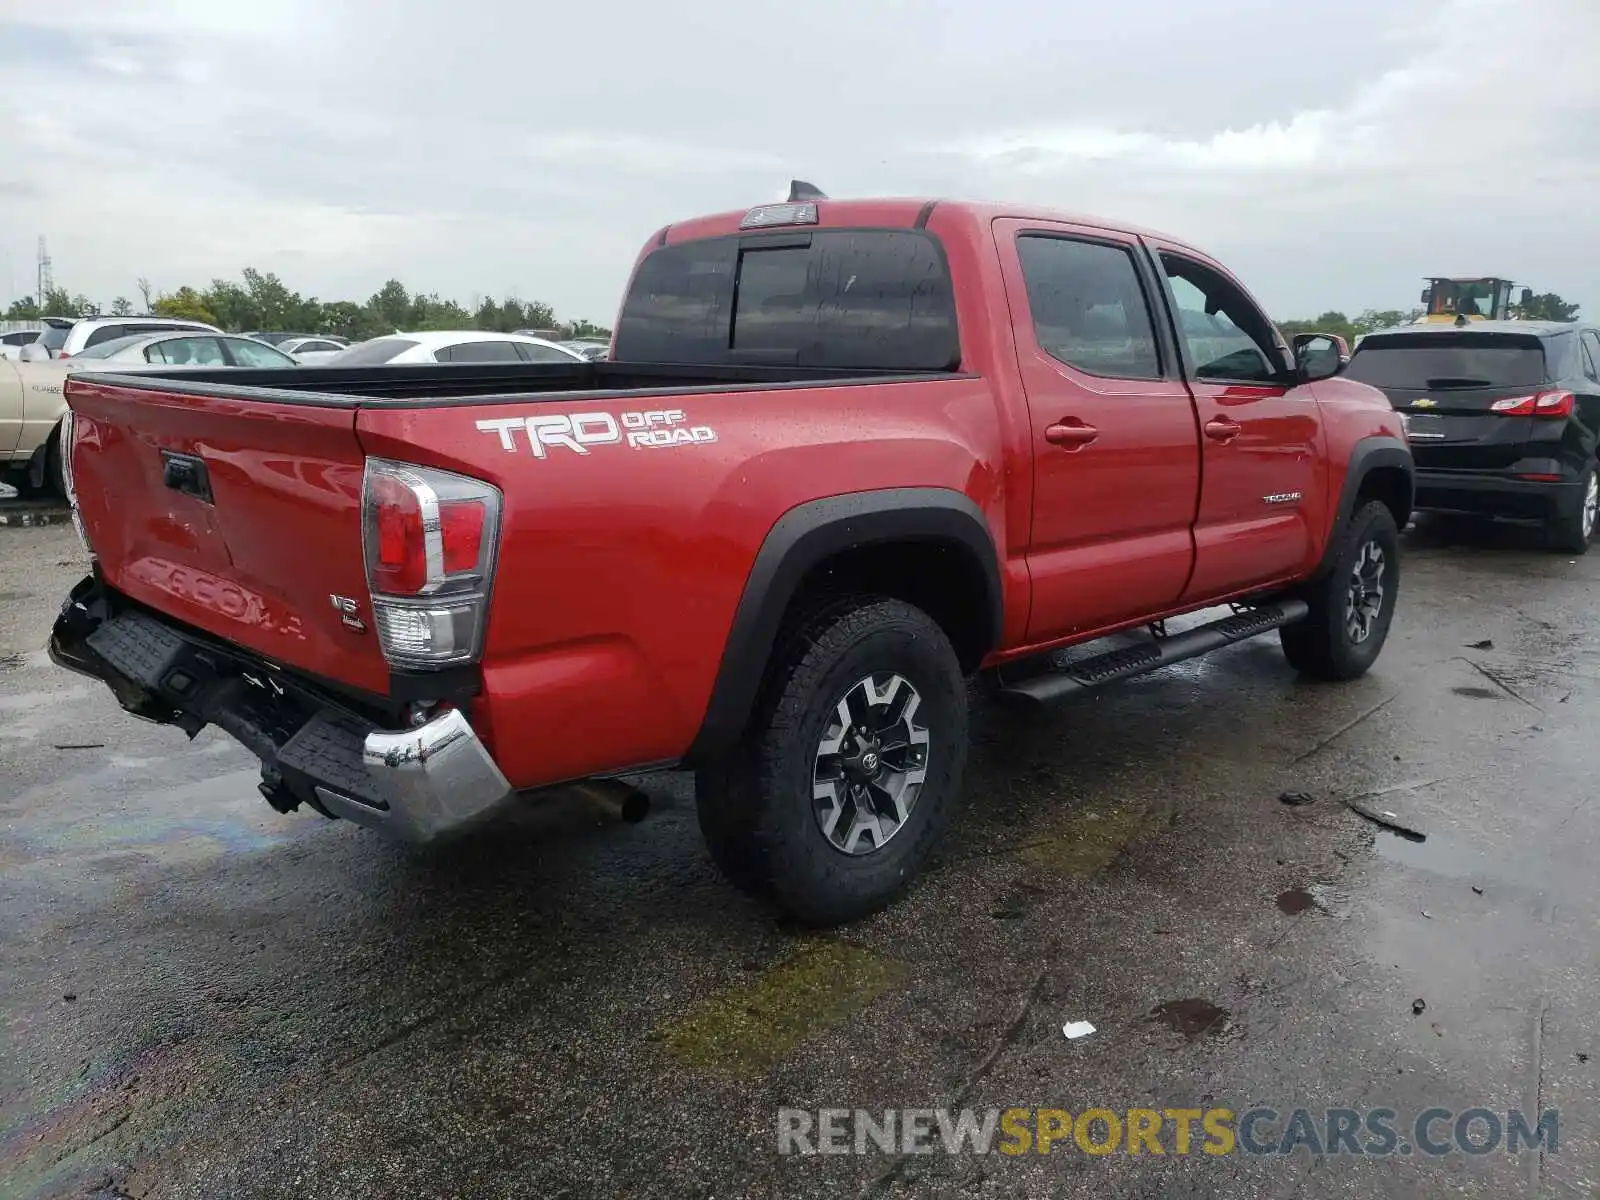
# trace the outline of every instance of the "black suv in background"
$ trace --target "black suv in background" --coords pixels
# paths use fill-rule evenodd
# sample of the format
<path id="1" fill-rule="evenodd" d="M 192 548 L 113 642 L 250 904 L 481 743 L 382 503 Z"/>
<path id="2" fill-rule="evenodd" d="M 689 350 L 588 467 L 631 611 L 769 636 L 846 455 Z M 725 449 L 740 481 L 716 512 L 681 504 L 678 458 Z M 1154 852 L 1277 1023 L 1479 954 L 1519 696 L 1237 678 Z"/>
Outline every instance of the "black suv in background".
<path id="1" fill-rule="evenodd" d="M 1552 548 L 1579 555 L 1587 549 L 1600 507 L 1596 467 L 1597 434 L 1600 430 L 1600 334 L 1587 326 L 1529 321 L 1506 321 L 1392 329 L 1363 337 L 1346 369 L 1348 377 L 1383 389 L 1394 408 L 1406 415 L 1416 470 L 1416 508 L 1535 520 L 1545 525 Z"/>

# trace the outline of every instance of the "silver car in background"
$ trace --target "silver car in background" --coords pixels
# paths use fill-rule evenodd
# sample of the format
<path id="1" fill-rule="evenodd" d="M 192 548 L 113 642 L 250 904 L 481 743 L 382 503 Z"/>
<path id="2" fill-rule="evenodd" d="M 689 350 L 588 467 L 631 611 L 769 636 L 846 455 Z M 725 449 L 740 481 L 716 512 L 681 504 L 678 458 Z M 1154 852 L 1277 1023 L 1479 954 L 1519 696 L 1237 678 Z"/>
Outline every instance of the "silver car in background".
<path id="1" fill-rule="evenodd" d="M 397 333 L 360 343 L 324 361 L 325 366 L 350 366 L 399 365 L 425 363 L 579 363 L 587 361 L 580 355 L 544 339 L 512 333 L 465 330 Z"/>
<path id="2" fill-rule="evenodd" d="M 115 371 L 178 367 L 209 368 L 290 368 L 298 365 L 295 359 L 272 346 L 241 336 L 187 332 L 169 332 L 156 334 L 137 334 L 103 342 L 73 356 L 68 365 L 69 369 L 85 369 Z"/>
<path id="3" fill-rule="evenodd" d="M 345 344 L 327 337 L 297 337 L 274 343 L 277 349 L 289 355 L 302 365 L 315 365 L 348 348 Z"/>

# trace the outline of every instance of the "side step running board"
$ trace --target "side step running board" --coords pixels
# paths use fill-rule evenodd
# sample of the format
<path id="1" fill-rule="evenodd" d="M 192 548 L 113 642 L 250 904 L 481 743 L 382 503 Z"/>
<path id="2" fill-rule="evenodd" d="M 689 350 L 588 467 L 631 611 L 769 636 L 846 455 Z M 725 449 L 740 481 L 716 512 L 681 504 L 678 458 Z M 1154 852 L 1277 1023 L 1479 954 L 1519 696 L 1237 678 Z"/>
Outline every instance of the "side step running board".
<path id="1" fill-rule="evenodd" d="M 1181 633 L 1170 635 L 1144 644 L 1122 647 L 1000 687 L 999 698 L 1011 701 L 1043 703 L 1156 670 L 1305 619 L 1309 609 L 1305 601 L 1289 599 L 1239 612 Z"/>

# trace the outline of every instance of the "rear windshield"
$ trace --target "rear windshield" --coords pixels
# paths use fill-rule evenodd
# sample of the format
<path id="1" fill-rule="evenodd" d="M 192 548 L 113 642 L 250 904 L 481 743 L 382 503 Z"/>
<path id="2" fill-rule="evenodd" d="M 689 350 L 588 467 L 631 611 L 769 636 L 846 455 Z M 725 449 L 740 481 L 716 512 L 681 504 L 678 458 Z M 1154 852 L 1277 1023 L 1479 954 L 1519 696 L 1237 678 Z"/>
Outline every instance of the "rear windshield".
<path id="1" fill-rule="evenodd" d="M 341 350 L 337 357 L 338 365 L 362 366 L 386 363 L 405 351 L 419 344 L 413 340 L 401 338 L 379 338 Z"/>
<path id="2" fill-rule="evenodd" d="M 821 230 L 705 239 L 658 248 L 641 263 L 619 318 L 613 358 L 619 361 L 710 364 L 761 363 L 871 370 L 950 370 L 960 359 L 950 275 L 940 246 L 930 235 L 910 230 Z"/>
<path id="3" fill-rule="evenodd" d="M 58 351 L 66 342 L 71 326 L 56 326 L 52 325 L 47 327 L 38 339 L 38 344 L 44 346 L 52 352 Z"/>
<path id="4" fill-rule="evenodd" d="M 1423 389 L 1450 387 L 1530 387 L 1546 381 L 1545 353 L 1539 339 L 1533 337 L 1461 333 L 1419 333 L 1364 340 L 1352 357 L 1346 372 L 1349 378 L 1379 387 Z"/>

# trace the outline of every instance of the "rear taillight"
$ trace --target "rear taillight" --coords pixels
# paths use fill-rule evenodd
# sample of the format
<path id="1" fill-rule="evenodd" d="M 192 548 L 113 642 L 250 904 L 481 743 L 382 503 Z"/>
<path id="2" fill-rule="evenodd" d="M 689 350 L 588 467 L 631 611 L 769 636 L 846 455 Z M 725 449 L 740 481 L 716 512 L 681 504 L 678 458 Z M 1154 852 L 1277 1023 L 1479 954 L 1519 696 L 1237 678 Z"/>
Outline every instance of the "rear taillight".
<path id="1" fill-rule="evenodd" d="M 367 576 L 380 645 L 391 666 L 432 667 L 475 661 L 481 652 L 494 564 L 501 507 L 501 493 L 489 484 L 457 474 L 378 459 L 367 460 L 363 493 L 363 541 Z"/>
<path id="2" fill-rule="evenodd" d="M 1573 393 L 1564 391 L 1552 391 L 1541 393 L 1535 396 L 1535 415 L 1545 417 L 1567 417 L 1573 412 L 1575 405 L 1575 397 Z"/>
<path id="3" fill-rule="evenodd" d="M 1489 410 L 1502 415 L 1519 416 L 1533 416 L 1553 418 L 1563 418 L 1572 414 L 1575 404 L 1574 394 L 1566 391 L 1547 391 L 1528 396 L 1504 398 L 1493 402 Z"/>

